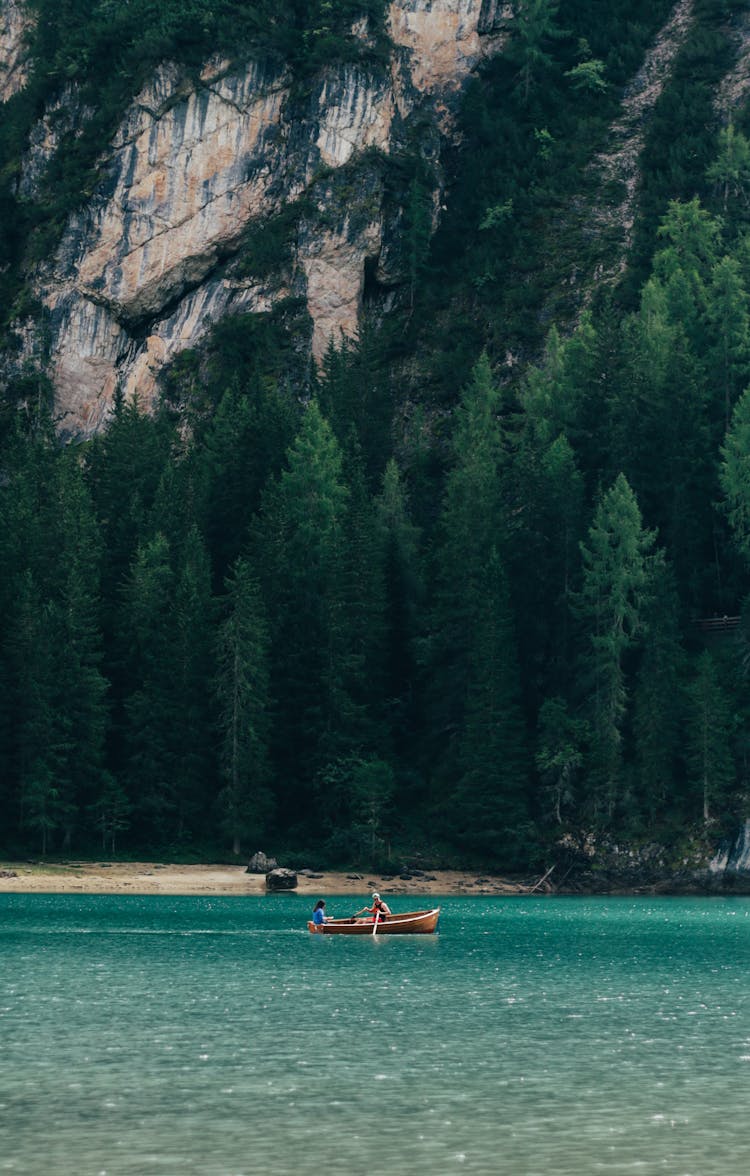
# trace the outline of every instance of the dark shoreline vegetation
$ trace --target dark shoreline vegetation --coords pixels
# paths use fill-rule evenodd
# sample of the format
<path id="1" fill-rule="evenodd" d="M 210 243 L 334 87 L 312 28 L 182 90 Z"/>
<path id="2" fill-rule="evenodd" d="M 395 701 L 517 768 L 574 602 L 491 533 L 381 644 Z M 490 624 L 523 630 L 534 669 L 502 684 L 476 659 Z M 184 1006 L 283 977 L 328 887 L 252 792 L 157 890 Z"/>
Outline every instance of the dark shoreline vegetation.
<path id="1" fill-rule="evenodd" d="M 300 307 L 220 322 L 202 350 L 183 354 L 168 374 L 156 415 L 119 399 L 109 431 L 84 444 L 59 444 L 49 384 L 33 371 L 7 384 L 0 408 L 0 850 L 8 856 L 96 853 L 207 858 L 258 848 L 318 868 L 356 862 L 386 872 L 398 861 L 528 872 L 558 859 L 584 871 L 588 849 L 627 844 L 645 859 L 660 851 L 667 874 L 704 863 L 747 816 L 750 803 L 750 477 L 750 145 L 747 107 L 723 126 L 711 102 L 718 78 L 731 62 L 731 21 L 740 4 L 703 0 L 647 136 L 632 261 L 617 288 L 574 289 L 563 282 L 582 240 L 562 214 L 586 193 L 586 169 L 670 4 L 549 0 L 533 41 L 514 39 L 468 88 L 461 115 L 460 147 L 445 151 L 447 216 L 432 243 L 421 219 L 432 164 L 418 150 L 387 166 L 394 200 L 405 199 L 410 281 L 399 313 L 364 320 L 358 341 L 330 350 L 319 375 L 300 362 Z M 28 88 L 6 105 L 0 133 L 0 318 L 7 324 L 28 309 L 27 268 L 53 245 L 67 216 L 95 181 L 95 160 L 126 104 L 157 62 L 168 56 L 196 68 L 210 51 L 255 49 L 287 61 L 300 84 L 324 62 L 363 52 L 349 32 L 354 15 L 370 13 L 370 67 L 385 59 L 384 3 L 95 3 L 38 1 L 37 66 Z M 12 186 L 32 123 L 68 79 L 82 84 L 81 101 L 97 109 L 81 139 L 65 144 L 36 201 L 21 199 Z M 262 241 L 247 244 L 269 266 L 294 225 L 280 218 L 266 256 Z M 110 36 L 117 69 L 103 68 Z M 0 351 L 17 345 L 8 327 Z"/>

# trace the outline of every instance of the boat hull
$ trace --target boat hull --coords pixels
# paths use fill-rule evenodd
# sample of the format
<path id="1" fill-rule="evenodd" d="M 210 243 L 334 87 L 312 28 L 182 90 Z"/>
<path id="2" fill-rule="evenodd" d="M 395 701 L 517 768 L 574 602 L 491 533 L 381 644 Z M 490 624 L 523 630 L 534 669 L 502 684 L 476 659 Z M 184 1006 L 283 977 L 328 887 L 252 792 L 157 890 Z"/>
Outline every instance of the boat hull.
<path id="1" fill-rule="evenodd" d="M 314 934 L 367 935 L 374 936 L 405 934 L 431 934 L 437 931 L 440 907 L 431 910 L 393 914 L 379 921 L 375 929 L 373 919 L 358 919 L 354 917 L 347 919 L 333 919 L 321 925 L 316 925 L 312 921 L 308 921 L 308 930 Z"/>

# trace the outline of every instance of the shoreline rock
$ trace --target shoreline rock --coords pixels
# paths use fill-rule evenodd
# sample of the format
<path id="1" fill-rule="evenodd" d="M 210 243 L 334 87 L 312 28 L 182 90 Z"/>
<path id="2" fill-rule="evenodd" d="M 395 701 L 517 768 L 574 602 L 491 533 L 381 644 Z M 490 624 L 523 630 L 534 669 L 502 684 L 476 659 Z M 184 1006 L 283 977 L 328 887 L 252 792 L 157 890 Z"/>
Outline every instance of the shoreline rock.
<path id="1" fill-rule="evenodd" d="M 296 889 L 298 884 L 297 875 L 295 871 L 285 868 L 276 868 L 267 873 L 265 881 L 267 890 L 272 891 L 284 891 Z"/>

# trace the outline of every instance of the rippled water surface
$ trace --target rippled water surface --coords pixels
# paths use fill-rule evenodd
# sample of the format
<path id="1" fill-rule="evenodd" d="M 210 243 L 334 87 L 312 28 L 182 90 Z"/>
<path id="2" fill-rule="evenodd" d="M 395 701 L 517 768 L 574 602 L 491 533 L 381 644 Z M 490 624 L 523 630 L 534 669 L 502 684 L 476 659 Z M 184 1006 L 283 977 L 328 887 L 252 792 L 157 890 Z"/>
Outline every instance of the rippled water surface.
<path id="1" fill-rule="evenodd" d="M 276 1176 L 477 1173 L 523 1176 L 583 1176 L 622 1173 L 710 1176 L 750 1172 L 750 1135 L 746 1119 L 750 1073 L 750 901 L 743 899 L 445 899 L 439 937 L 367 938 L 311 937 L 304 928 L 310 903 L 297 895 L 229 899 L 0 894 L 0 1171 L 43 1176 L 152 1176 L 193 1172 L 213 1176 L 272 1173 Z M 328 899 L 329 913 L 351 914 L 352 899 Z"/>

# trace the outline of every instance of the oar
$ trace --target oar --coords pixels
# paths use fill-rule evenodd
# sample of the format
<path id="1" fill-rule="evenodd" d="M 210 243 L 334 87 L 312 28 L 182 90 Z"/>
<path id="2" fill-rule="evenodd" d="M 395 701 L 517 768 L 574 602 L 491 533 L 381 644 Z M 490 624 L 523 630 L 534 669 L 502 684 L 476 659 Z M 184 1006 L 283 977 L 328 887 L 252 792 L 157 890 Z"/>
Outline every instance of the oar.
<path id="1" fill-rule="evenodd" d="M 373 936 L 377 935 L 376 934 L 379 914 L 379 909 L 375 914 L 374 924 L 373 929 Z"/>

